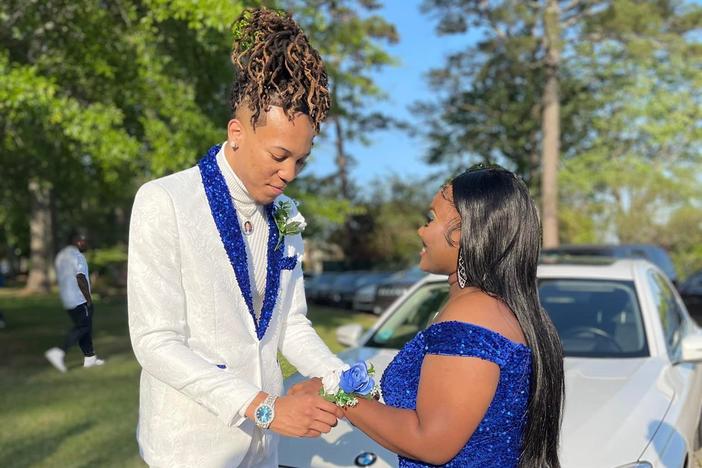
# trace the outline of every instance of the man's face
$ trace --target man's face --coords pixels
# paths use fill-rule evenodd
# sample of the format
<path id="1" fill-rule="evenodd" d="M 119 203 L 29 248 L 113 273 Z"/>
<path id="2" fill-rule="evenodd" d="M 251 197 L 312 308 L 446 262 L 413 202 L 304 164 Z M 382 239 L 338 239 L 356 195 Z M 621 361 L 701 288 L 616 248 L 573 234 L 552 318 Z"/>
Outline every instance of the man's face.
<path id="1" fill-rule="evenodd" d="M 84 252 L 88 249 L 88 245 L 87 240 L 85 237 L 81 236 L 75 240 L 75 244 L 77 248 L 78 248 L 80 252 Z"/>
<path id="2" fill-rule="evenodd" d="M 302 168 L 310 152 L 315 134 L 313 125 L 307 115 L 300 113 L 295 114 L 293 120 L 289 120 L 281 107 L 273 106 L 261 116 L 255 130 L 250 123 L 251 112 L 244 106 L 228 124 L 228 142 L 236 142 L 238 149 L 234 151 L 228 144 L 224 151 L 228 161 L 245 186 L 252 198 L 259 204 L 271 204 L 278 195 L 282 194 L 287 185 L 295 179 Z"/>

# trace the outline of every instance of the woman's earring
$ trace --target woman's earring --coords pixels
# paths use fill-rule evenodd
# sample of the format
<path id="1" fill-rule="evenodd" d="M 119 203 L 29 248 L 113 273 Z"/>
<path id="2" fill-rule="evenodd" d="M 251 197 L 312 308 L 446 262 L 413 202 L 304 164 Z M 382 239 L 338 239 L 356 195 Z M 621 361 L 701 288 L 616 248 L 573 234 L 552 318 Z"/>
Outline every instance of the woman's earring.
<path id="1" fill-rule="evenodd" d="M 234 141 L 233 140 L 230 144 L 231 149 L 235 151 L 239 148 L 238 144 Z"/>
<path id="2" fill-rule="evenodd" d="M 462 247 L 460 247 L 459 250 L 457 270 L 457 278 L 458 284 L 461 289 L 465 288 L 467 281 L 467 274 L 466 269 L 464 252 Z"/>

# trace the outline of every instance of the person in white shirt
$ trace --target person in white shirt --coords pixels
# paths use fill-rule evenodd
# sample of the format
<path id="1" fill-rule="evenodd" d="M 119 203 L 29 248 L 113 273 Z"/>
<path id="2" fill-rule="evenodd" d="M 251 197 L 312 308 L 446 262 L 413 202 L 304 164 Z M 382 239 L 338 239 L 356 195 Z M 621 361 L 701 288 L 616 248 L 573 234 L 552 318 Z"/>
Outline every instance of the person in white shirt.
<path id="1" fill-rule="evenodd" d="M 344 365 L 324 344 L 307 319 L 301 263 L 303 244 L 300 231 L 305 222 L 293 201 L 281 194 L 302 168 L 331 104 L 323 62 L 289 14 L 259 8 L 246 11 L 233 26 L 235 40 L 232 56 L 235 72 L 231 101 L 232 117 L 228 124 L 225 144 L 213 146 L 195 167 L 147 183 L 138 190 L 131 215 L 128 260 L 128 306 L 130 335 L 135 356 L 142 367 L 137 437 L 142 458 L 152 467 L 277 467 L 277 444 L 278 436 L 313 437 L 330 431 L 342 413 L 335 405 L 316 394 L 283 394 L 283 380 L 277 353 L 282 353 L 304 376 L 323 377 Z"/>
<path id="2" fill-rule="evenodd" d="M 77 343 L 80 347 L 84 355 L 84 367 L 91 367 L 103 365 L 104 361 L 96 356 L 93 346 L 92 337 L 92 320 L 94 309 L 91 293 L 88 265 L 83 253 L 87 250 L 88 244 L 85 235 L 79 232 L 73 232 L 70 237 L 70 243 L 59 252 L 55 260 L 55 266 L 61 301 L 64 307 L 73 323 L 73 327 L 67 334 L 63 345 L 59 347 L 54 347 L 46 351 L 45 355 L 49 362 L 61 372 L 66 372 L 67 368 L 64 361 L 65 355 L 69 348 Z"/>

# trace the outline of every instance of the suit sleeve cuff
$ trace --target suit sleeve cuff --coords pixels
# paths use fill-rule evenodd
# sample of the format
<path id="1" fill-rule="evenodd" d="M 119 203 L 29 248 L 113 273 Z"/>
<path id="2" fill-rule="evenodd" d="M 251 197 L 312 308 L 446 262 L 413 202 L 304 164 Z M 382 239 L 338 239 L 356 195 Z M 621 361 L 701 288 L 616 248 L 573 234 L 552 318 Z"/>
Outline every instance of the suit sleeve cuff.
<path id="1" fill-rule="evenodd" d="M 245 402 L 240 408 L 238 412 L 238 416 L 235 416 L 234 420 L 237 421 L 242 418 L 246 418 L 246 411 L 251 404 L 255 399 L 258 394 L 258 392 L 254 394 L 247 400 Z M 241 422 L 237 423 L 231 424 L 233 425 L 237 425 L 238 426 Z"/>

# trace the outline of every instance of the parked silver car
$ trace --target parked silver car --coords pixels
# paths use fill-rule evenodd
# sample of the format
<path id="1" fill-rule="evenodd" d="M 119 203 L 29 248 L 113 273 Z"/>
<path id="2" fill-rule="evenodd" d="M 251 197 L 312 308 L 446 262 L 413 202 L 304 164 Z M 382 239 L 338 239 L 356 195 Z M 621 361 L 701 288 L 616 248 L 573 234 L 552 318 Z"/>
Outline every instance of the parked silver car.
<path id="1" fill-rule="evenodd" d="M 559 264 L 540 265 L 538 271 L 540 300 L 556 325 L 565 349 L 566 401 L 562 430 L 561 459 L 563 468 L 634 468 L 693 467 L 693 453 L 701 443 L 702 378 L 702 333 L 689 316 L 678 294 L 664 273 L 647 260 L 604 260 L 595 265 Z M 339 355 L 345 362 L 370 361 L 381 374 L 401 347 L 432 321 L 447 299 L 448 287 L 445 277 L 431 275 L 422 280 L 387 310 L 372 329 L 364 334 L 359 324 L 346 325 L 337 330 L 337 340 L 352 347 Z M 397 457 L 342 420 L 330 433 L 316 439 L 281 439 L 279 466 L 303 468 L 370 466 L 376 468 L 397 466 Z M 298 374 L 285 383 L 290 386 L 301 379 Z"/>

